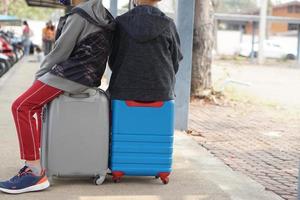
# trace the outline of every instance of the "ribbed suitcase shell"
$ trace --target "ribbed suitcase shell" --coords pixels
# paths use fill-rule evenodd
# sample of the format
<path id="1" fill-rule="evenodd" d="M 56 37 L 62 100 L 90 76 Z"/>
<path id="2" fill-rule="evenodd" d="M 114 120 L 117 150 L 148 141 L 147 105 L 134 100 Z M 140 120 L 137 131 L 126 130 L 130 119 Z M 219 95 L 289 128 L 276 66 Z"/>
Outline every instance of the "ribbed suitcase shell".
<path id="1" fill-rule="evenodd" d="M 44 111 L 43 115 L 42 140 L 41 144 L 42 158 L 42 164 L 47 170 L 47 174 L 50 178 L 53 176 L 72 177 L 81 176 L 93 177 L 100 176 L 105 177 L 108 167 L 109 143 L 109 100 L 104 92 L 100 90 L 89 90 L 87 94 L 83 94 L 70 96 L 65 94 L 61 95 L 50 103 Z"/>
<path id="2" fill-rule="evenodd" d="M 163 103 L 162 107 L 158 107 L 128 106 L 125 101 L 113 100 L 112 103 L 112 131 L 111 148 L 110 167 L 113 172 L 121 172 L 125 175 L 136 176 L 159 176 L 159 173 L 170 173 L 172 166 L 173 141 L 174 129 L 174 101 L 167 101 Z"/>

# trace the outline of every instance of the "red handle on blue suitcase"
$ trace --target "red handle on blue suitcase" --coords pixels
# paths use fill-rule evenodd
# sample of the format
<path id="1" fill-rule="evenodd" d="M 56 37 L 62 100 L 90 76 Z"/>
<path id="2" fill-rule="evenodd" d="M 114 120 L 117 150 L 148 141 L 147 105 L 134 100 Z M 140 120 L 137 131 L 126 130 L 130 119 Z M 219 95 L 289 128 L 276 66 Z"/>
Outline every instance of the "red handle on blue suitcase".
<path id="1" fill-rule="evenodd" d="M 126 101 L 125 101 L 127 106 L 132 107 L 161 107 L 165 104 L 164 103 L 163 101 L 154 101 L 148 102 L 138 101 L 128 100 Z"/>

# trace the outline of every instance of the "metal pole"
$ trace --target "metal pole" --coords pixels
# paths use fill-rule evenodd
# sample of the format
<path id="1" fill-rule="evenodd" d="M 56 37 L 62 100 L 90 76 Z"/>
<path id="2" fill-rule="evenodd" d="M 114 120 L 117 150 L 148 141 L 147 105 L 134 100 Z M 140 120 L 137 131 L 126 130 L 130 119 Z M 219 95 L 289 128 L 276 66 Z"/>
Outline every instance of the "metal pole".
<path id="1" fill-rule="evenodd" d="M 300 200 L 300 163 L 299 161 L 298 175 L 298 195 L 297 199 Z"/>
<path id="2" fill-rule="evenodd" d="M 297 56 L 297 64 L 300 64 L 300 25 L 298 25 L 298 41 Z"/>
<path id="3" fill-rule="evenodd" d="M 215 19 L 215 29 L 214 27 L 215 31 L 214 29 L 215 40 L 216 39 L 214 43 L 214 48 L 216 52 L 217 56 L 219 52 L 218 49 L 219 51 L 218 46 L 219 48 L 218 43 L 218 38 L 219 24 L 219 20 Z"/>
<path id="4" fill-rule="evenodd" d="M 113 16 L 116 17 L 118 12 L 118 0 L 110 0 L 110 11 Z"/>
<path id="5" fill-rule="evenodd" d="M 268 0 L 261 0 L 260 16 L 259 31 L 259 45 L 258 58 L 258 62 L 259 64 L 263 64 L 265 60 L 264 51 L 264 43 L 266 36 L 266 24 L 267 10 Z"/>
<path id="6" fill-rule="evenodd" d="M 218 34 L 219 20 L 215 19 L 214 22 L 215 23 L 214 26 L 214 39 L 215 37 L 214 45 L 214 49 L 217 55 L 218 55 Z"/>
<path id="7" fill-rule="evenodd" d="M 175 113 L 176 111 L 175 122 L 175 128 L 181 130 L 187 130 L 188 126 L 188 118 L 190 98 L 191 77 L 192 63 L 192 58 L 193 38 L 194 20 L 195 4 L 195 0 L 184 1 L 182 0 L 177 0 L 177 21 L 178 31 L 180 36 L 181 42 L 181 47 L 184 58 L 180 64 L 179 71 L 177 75 L 177 78 L 175 91 L 177 96 L 175 102 L 176 102 Z"/>
<path id="8" fill-rule="evenodd" d="M 254 52 L 255 38 L 256 27 L 256 24 L 253 20 L 252 25 L 252 38 L 251 53 L 251 62 L 255 63 L 254 62 L 255 57 Z"/>
<path id="9" fill-rule="evenodd" d="M 133 7 L 133 1 L 131 0 L 129 0 L 128 6 L 128 10 L 131 10 Z"/>
<path id="10" fill-rule="evenodd" d="M 239 24 L 240 38 L 240 43 L 244 42 L 243 41 L 243 39 L 244 29 L 242 24 Z"/>

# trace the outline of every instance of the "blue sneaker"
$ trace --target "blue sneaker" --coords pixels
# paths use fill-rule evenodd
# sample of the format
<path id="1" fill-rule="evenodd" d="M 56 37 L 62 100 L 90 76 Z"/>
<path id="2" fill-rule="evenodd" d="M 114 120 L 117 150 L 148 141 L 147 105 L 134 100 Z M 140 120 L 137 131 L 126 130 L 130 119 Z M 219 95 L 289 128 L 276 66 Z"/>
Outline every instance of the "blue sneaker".
<path id="1" fill-rule="evenodd" d="M 38 191 L 43 190 L 49 187 L 50 185 L 46 175 L 44 171 L 42 172 L 41 176 L 37 176 L 32 173 L 31 169 L 26 166 L 24 166 L 19 172 L 16 176 L 12 177 L 9 181 L 0 182 L 0 191 L 11 194 L 18 194 L 28 192 Z"/>

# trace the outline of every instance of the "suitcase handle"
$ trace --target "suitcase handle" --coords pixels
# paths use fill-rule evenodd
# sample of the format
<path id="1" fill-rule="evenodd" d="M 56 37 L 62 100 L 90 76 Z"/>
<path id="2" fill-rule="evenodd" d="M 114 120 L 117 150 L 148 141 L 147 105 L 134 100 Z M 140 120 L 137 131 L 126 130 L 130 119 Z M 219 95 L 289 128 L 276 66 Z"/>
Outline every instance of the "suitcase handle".
<path id="1" fill-rule="evenodd" d="M 72 94 L 69 93 L 67 96 L 74 98 L 89 98 L 90 96 L 90 94 L 88 93 Z"/>
<path id="2" fill-rule="evenodd" d="M 127 106 L 132 107 L 161 107 L 165 104 L 164 103 L 163 101 L 153 101 L 149 102 L 139 101 L 126 100 L 128 101 L 125 101 Z"/>
<path id="3" fill-rule="evenodd" d="M 97 90 L 93 89 L 88 89 L 84 91 L 85 92 L 74 94 L 65 92 L 64 94 L 67 96 L 74 98 L 88 98 L 97 94 Z"/>

